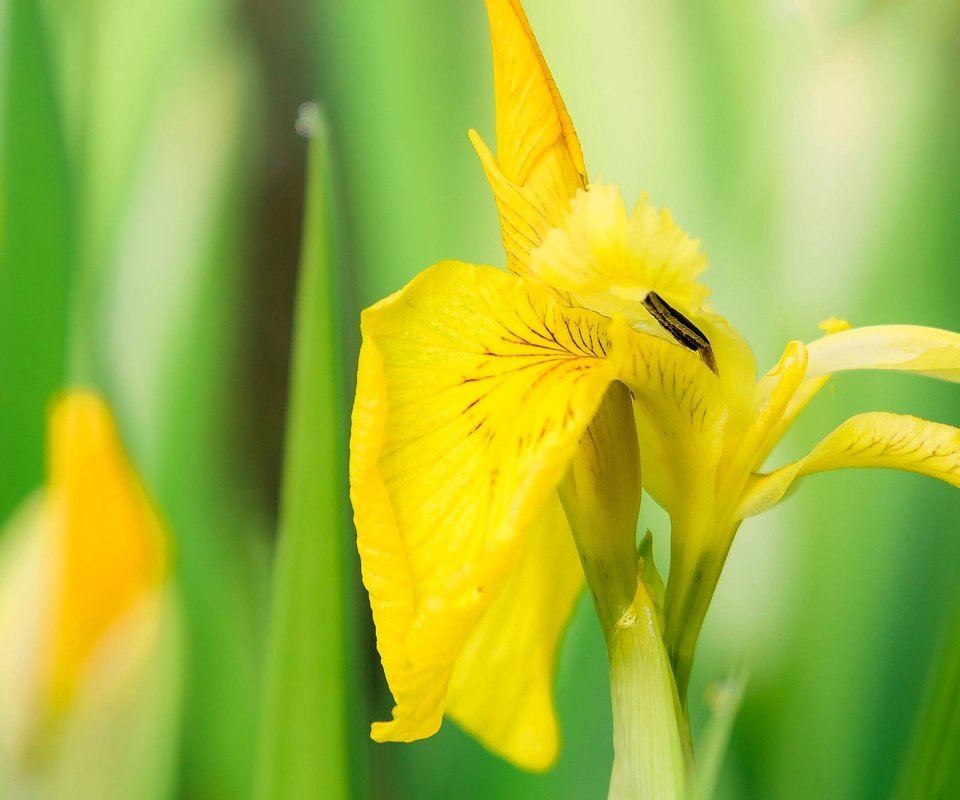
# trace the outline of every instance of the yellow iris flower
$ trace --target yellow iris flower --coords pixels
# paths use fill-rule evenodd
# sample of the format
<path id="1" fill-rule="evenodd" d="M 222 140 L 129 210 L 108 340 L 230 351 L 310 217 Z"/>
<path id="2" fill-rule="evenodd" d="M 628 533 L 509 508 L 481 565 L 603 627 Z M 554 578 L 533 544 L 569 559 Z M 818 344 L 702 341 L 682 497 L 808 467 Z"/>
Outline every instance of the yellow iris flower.
<path id="1" fill-rule="evenodd" d="M 43 492 L 25 503 L 8 525 L 0 567 L 0 785 L 15 795 L 27 782 L 44 787 L 44 796 L 59 797 L 72 791 L 64 776 L 86 769 L 83 785 L 92 795 L 114 797 L 102 790 L 112 776 L 131 770 L 126 747 L 144 709 L 140 699 L 146 676 L 168 660 L 158 649 L 158 640 L 167 634 L 171 606 L 168 594 L 169 561 L 167 535 L 125 455 L 110 411 L 101 398 L 88 391 L 70 391 L 54 402 L 48 422 L 48 480 Z M 150 690 L 160 696 L 157 685 L 148 681 Z"/>
<path id="2" fill-rule="evenodd" d="M 614 186 L 587 183 L 583 157 L 570 119 L 518 0 L 487 0 L 494 52 L 497 157 L 471 132 L 499 210 L 508 270 L 448 261 L 428 268 L 400 291 L 363 312 L 357 391 L 352 422 L 350 480 L 364 584 L 369 592 L 383 667 L 396 704 L 391 721 L 375 723 L 371 735 L 378 741 L 409 741 L 434 734 L 445 713 L 496 752 L 525 768 L 546 769 L 557 755 L 558 737 L 551 685 L 557 646 L 585 577 L 573 535 L 592 511 L 610 517 L 609 504 L 576 496 L 577 460 L 591 439 L 623 499 L 618 514 L 636 524 L 639 472 L 627 464 L 638 444 L 644 485 L 672 520 L 670 573 L 657 630 L 662 634 L 682 703 L 696 638 L 739 521 L 775 505 L 794 481 L 814 472 L 847 467 L 890 467 L 928 474 L 960 487 L 960 433 L 953 427 L 883 412 L 848 419 L 801 460 L 765 475 L 758 472 L 777 440 L 833 372 L 854 369 L 896 369 L 960 382 L 960 335 L 907 325 L 854 329 L 834 320 L 828 335 L 808 345 L 791 341 L 778 364 L 758 380 L 752 351 L 737 331 L 706 305 L 707 289 L 697 280 L 707 264 L 698 244 L 643 195 L 630 212 Z M 600 409 L 617 416 L 602 446 L 593 434 Z"/>

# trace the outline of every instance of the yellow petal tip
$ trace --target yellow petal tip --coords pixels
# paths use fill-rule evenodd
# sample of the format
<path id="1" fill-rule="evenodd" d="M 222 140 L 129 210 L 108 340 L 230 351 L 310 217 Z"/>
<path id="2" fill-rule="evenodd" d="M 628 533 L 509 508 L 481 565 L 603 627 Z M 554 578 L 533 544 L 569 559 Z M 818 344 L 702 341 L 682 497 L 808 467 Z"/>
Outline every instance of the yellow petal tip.
<path id="1" fill-rule="evenodd" d="M 851 329 L 851 325 L 847 320 L 833 316 L 822 321 L 818 325 L 819 329 L 829 335 L 842 332 Z"/>

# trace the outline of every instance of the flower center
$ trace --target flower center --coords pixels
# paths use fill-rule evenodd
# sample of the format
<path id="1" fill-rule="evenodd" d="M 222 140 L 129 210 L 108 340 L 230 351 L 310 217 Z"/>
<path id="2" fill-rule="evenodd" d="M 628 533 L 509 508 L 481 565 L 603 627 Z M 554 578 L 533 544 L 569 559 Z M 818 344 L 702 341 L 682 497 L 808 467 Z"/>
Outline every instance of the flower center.
<path id="1" fill-rule="evenodd" d="M 563 224 L 549 231 L 541 246 L 531 253 L 530 268 L 533 276 L 541 282 L 567 294 L 578 304 L 608 316 L 619 314 L 631 325 L 651 320 L 643 302 L 654 293 L 687 316 L 697 316 L 710 291 L 696 279 L 707 267 L 707 256 L 699 250 L 700 241 L 690 238 L 678 227 L 667 210 L 656 210 L 645 193 L 641 195 L 632 213 L 628 214 L 618 187 L 596 183 L 575 194 Z"/>

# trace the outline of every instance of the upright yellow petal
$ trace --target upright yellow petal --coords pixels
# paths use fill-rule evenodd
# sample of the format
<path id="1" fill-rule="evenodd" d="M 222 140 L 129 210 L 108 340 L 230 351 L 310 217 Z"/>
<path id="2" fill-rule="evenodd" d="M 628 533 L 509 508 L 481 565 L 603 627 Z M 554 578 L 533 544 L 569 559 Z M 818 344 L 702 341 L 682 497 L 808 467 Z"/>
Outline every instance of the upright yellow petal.
<path id="1" fill-rule="evenodd" d="M 559 729 L 553 702 L 554 670 L 561 637 L 583 583 L 583 573 L 570 530 L 558 499 L 554 495 L 526 533 L 520 560 L 495 601 L 481 618 L 458 659 L 450 682 L 447 706 L 450 717 L 495 752 L 523 768 L 538 770 L 546 769 L 555 761 L 559 747 Z"/>
<path id="2" fill-rule="evenodd" d="M 160 585 L 166 573 L 167 555 L 163 530 L 137 476 L 125 456 L 112 416 L 104 401 L 91 392 L 73 391 L 58 400 L 52 410 L 49 423 L 49 477 L 46 496 L 50 533 L 62 558 L 62 592 L 54 626 L 54 647 L 50 680 L 54 706 L 68 703 L 79 676 L 101 639 L 138 601 Z"/>
<path id="3" fill-rule="evenodd" d="M 744 475 L 759 468 L 799 412 L 797 394 L 805 386 L 813 388 L 816 381 L 805 380 L 807 372 L 808 356 L 805 346 L 796 340 L 788 343 L 778 363 L 754 388 L 753 421 L 744 435 L 738 454 L 738 466 Z M 801 402 L 805 406 L 807 398 L 804 391 Z"/>
<path id="4" fill-rule="evenodd" d="M 500 209 L 502 230 L 510 269 L 525 275 L 531 250 L 538 246 L 549 228 L 559 223 L 574 192 L 586 183 L 586 172 L 579 143 L 569 116 L 521 6 L 519 0 L 487 0 L 493 48 L 497 152 L 496 161 L 474 131 L 471 136 L 492 186 Z"/>
<path id="5" fill-rule="evenodd" d="M 525 184 L 543 155 L 559 143 L 569 162 L 581 180 L 585 180 L 585 166 L 580 146 L 571 120 L 519 0 L 487 0 L 493 50 L 498 159 L 501 170 L 508 179 L 519 184 Z"/>
<path id="6" fill-rule="evenodd" d="M 934 477 L 960 488 L 960 431 L 954 427 L 910 416 L 881 412 L 873 412 L 854 416 L 842 424 L 820 442 L 806 457 L 766 475 L 753 476 L 740 501 L 737 516 L 741 518 L 761 513 L 779 502 L 795 481 L 809 474 L 830 470 L 859 467 L 899 469 Z"/>
<path id="7" fill-rule="evenodd" d="M 544 505 L 550 502 L 582 435 L 618 369 L 607 356 L 606 319 L 592 313 L 561 307 L 549 292 L 495 269 L 448 262 L 429 268 L 401 291 L 362 314 L 363 335 L 352 429 L 350 478 L 363 578 L 370 595 L 383 667 L 396 702 L 393 721 L 375 724 L 371 735 L 378 740 L 409 740 L 432 735 L 440 724 L 451 673 L 485 611 L 493 604 L 522 555 L 524 539 Z"/>

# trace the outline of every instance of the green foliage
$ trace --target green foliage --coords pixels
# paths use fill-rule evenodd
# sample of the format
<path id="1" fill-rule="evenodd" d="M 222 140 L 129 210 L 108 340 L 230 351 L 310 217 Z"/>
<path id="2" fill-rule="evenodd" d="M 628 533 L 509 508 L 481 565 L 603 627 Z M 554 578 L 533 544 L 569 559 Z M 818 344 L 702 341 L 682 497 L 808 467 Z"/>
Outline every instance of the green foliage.
<path id="1" fill-rule="evenodd" d="M 960 751 L 960 617 L 954 609 L 944 641 L 938 651 L 926 692 L 926 697 L 915 721 L 913 740 L 906 757 L 895 797 L 901 800 L 919 800 L 923 798 L 948 798 L 957 796 L 960 786 L 960 765 L 956 756 Z"/>
<path id="2" fill-rule="evenodd" d="M 17 502 L 41 482 L 43 474 L 44 430 L 47 402 L 65 379 L 68 308 L 74 269 L 73 185 L 70 179 L 62 115 L 56 89 L 50 37 L 38 0 L 10 0 L 0 5 L 0 177 L 0 520 L 7 519 Z"/>
<path id="3" fill-rule="evenodd" d="M 348 624 L 348 600 L 354 596 L 345 511 L 345 442 L 340 284 L 334 245 L 329 135 L 327 124 L 314 105 L 302 107 L 297 129 L 309 139 L 308 184 L 294 335 L 278 543 L 274 569 L 273 604 L 262 722 L 257 796 L 263 800 L 272 798 L 345 800 L 357 797 L 350 762 L 362 758 L 365 741 L 352 736 L 351 716 L 366 711 L 354 701 L 355 641 Z"/>

